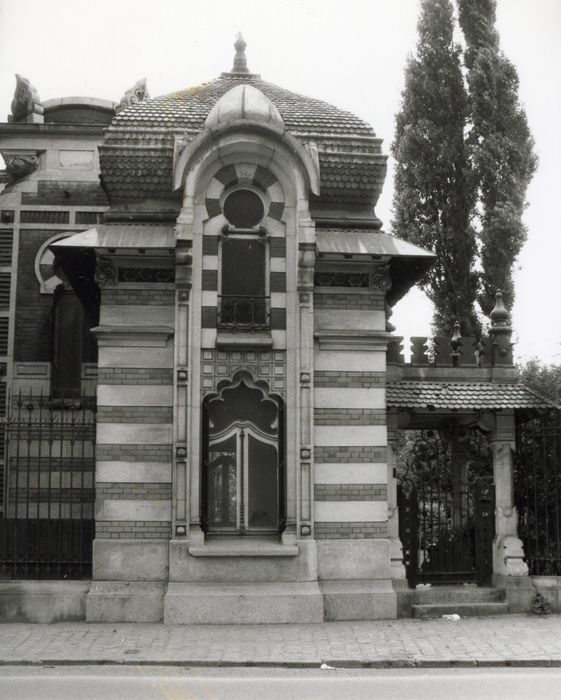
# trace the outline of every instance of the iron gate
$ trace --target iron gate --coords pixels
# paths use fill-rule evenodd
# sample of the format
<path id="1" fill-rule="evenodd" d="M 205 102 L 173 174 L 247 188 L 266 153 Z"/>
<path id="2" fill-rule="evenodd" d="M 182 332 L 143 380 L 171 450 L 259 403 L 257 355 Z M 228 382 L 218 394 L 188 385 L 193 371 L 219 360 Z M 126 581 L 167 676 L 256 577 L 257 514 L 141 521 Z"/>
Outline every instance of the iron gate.
<path id="1" fill-rule="evenodd" d="M 4 518 L 0 519 L 0 579 L 46 579 L 87 578 L 91 576 L 92 546 L 94 535 L 94 483 L 95 397 L 50 400 L 46 395 L 20 394 L 13 402 L 6 426 L 6 444 L 4 504 Z"/>
<path id="2" fill-rule="evenodd" d="M 455 426 L 449 430 L 422 430 L 414 436 L 410 433 L 404 446 L 404 456 L 398 477 L 398 500 L 400 533 L 408 582 L 413 588 L 418 583 L 448 583 L 471 582 L 486 585 L 490 583 L 492 572 L 492 542 L 494 535 L 494 492 L 489 444 L 487 439 L 480 431 L 459 429 Z"/>
<path id="3" fill-rule="evenodd" d="M 516 453 L 514 476 L 514 488 L 515 502 L 519 518 L 519 535 L 523 542 L 526 560 L 531 575 L 561 576 L 561 412 L 553 411 L 548 414 L 517 422 Z"/>

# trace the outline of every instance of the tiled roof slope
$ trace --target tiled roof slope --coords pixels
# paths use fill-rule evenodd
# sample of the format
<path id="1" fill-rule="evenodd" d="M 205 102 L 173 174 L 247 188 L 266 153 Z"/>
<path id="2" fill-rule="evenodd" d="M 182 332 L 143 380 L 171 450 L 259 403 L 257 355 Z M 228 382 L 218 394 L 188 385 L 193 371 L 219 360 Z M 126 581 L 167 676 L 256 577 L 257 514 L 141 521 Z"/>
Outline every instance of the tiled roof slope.
<path id="1" fill-rule="evenodd" d="M 425 408 L 460 410 L 475 410 L 501 408 L 506 409 L 539 408 L 549 408 L 554 407 L 553 403 L 537 394 L 523 384 L 499 384 L 487 382 L 473 383 L 431 382 L 419 381 L 401 381 L 387 383 L 387 406 L 397 408 Z"/>
<path id="2" fill-rule="evenodd" d="M 100 150 L 103 182 L 115 199 L 175 198 L 180 195 L 172 193 L 172 170 L 174 137 L 179 134 L 191 139 L 203 128 L 206 117 L 219 98 L 236 85 L 251 84 L 272 101 L 279 111 L 289 132 L 303 142 L 316 141 L 319 151 L 321 182 L 321 199 L 332 204 L 362 207 L 375 205 L 382 187 L 386 170 L 386 158 L 381 151 L 381 143 L 370 126 L 358 117 L 322 101 L 296 94 L 263 80 L 255 74 L 240 75 L 226 73 L 216 79 L 196 87 L 137 103 L 119 113 L 112 121 Z"/>

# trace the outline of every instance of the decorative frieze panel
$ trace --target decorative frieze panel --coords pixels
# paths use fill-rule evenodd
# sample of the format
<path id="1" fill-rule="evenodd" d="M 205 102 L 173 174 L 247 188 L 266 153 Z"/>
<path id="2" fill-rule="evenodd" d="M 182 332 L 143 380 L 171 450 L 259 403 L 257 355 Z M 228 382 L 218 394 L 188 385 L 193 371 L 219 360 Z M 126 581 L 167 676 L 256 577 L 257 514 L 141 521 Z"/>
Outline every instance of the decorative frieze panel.
<path id="1" fill-rule="evenodd" d="M 175 270 L 172 268 L 148 267 L 124 267 L 120 266 L 118 272 L 118 282 L 133 283 L 139 282 L 144 283 L 173 283 L 175 280 Z"/>
<path id="2" fill-rule="evenodd" d="M 237 370 L 245 370 L 249 372 L 255 380 L 265 380 L 272 391 L 284 397 L 286 386 L 286 367 L 284 351 L 234 350 L 224 350 L 204 349 L 201 355 L 201 390 L 203 394 L 216 390 L 218 382 L 232 377 Z"/>
<path id="3" fill-rule="evenodd" d="M 368 288 L 370 285 L 370 277 L 368 272 L 316 272 L 314 276 L 314 285 L 317 287 L 338 287 L 361 288 Z"/>

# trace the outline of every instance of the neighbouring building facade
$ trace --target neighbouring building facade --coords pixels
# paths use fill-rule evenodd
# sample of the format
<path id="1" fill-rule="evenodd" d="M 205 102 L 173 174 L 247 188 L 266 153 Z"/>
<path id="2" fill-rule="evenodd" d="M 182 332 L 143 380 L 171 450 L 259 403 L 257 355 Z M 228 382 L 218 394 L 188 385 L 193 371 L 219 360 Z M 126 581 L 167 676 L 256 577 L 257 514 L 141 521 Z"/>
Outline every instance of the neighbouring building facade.
<path id="1" fill-rule="evenodd" d="M 509 318 L 498 297 L 489 339 L 478 344 L 456 333 L 427 354 L 425 339 L 417 340 L 411 363 L 405 363 L 389 320 L 391 308 L 426 271 L 434 255 L 383 232 L 374 211 L 386 173 L 386 157 L 371 127 L 349 113 L 268 83 L 247 69 L 244 40 L 238 38 L 233 70 L 199 87 L 150 100 L 142 80 L 117 103 L 85 98 L 65 98 L 42 103 L 30 83 L 19 77 L 10 123 L 0 125 L 0 150 L 7 165 L 0 202 L 0 351 L 4 350 L 7 434 L 0 561 L 9 578 L 63 578 L 64 565 L 86 580 L 76 594 L 90 621 L 241 622 L 318 622 L 322 620 L 390 618 L 411 612 L 410 581 L 436 581 L 434 541 L 418 558 L 419 528 L 407 521 L 412 491 L 420 493 L 420 478 L 399 470 L 400 430 L 453 430 L 451 505 L 441 517 L 447 526 L 484 542 L 488 553 L 453 569 L 460 578 L 525 591 L 528 572 L 518 531 L 512 484 L 514 412 L 547 408 L 547 403 L 517 383 L 511 355 Z M 469 464 L 466 435 L 476 429 L 490 439 L 488 482 L 479 511 L 468 508 Z M 39 544 L 42 537 L 61 544 L 47 574 L 8 541 Z"/>

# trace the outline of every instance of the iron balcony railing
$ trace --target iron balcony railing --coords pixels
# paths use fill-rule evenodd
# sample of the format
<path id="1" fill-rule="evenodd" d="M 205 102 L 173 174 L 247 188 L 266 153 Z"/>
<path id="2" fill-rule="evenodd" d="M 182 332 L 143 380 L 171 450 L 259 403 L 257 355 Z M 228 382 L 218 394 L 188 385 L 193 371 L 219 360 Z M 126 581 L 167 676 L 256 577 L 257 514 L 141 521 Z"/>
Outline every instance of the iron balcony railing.
<path id="1" fill-rule="evenodd" d="M 252 330 L 265 329 L 270 327 L 270 296 L 230 295 L 220 295 L 218 301 L 218 313 L 217 324 L 219 328 L 235 330 Z"/>

